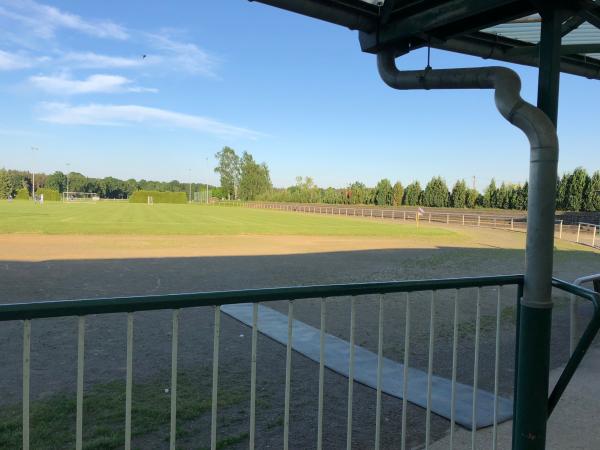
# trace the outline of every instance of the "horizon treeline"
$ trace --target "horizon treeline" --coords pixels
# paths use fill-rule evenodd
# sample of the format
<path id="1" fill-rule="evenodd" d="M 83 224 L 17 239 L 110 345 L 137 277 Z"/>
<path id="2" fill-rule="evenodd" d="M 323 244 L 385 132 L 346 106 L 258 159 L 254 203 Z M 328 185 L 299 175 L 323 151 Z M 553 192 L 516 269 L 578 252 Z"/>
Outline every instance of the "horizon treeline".
<path id="1" fill-rule="evenodd" d="M 240 157 L 231 147 L 225 147 L 215 155 L 217 166 L 214 170 L 220 177 L 220 188 L 209 186 L 213 197 L 222 199 L 304 203 L 347 204 L 358 205 L 447 207 L 462 208 L 490 208 L 523 210 L 527 208 L 528 184 L 496 183 L 494 178 L 482 192 L 468 186 L 465 180 L 458 180 L 450 189 L 443 177 L 435 176 L 423 187 L 417 180 L 405 186 L 399 181 L 393 184 L 389 179 L 381 179 L 375 187 L 368 187 L 364 183 L 357 181 L 344 188 L 322 188 L 316 185 L 311 177 L 296 177 L 296 184 L 286 188 L 273 188 L 267 163 L 257 163 L 249 152 L 243 152 Z M 174 180 L 167 182 L 129 179 L 124 181 L 113 177 L 93 178 L 72 171 L 69 175 L 69 190 L 73 192 L 94 192 L 105 198 L 129 198 L 135 191 L 184 192 L 189 195 L 190 184 Z M 556 191 L 557 199 L 556 210 L 581 211 L 600 211 L 600 170 L 590 174 L 582 167 L 558 177 Z M 14 197 L 20 189 L 31 193 L 31 172 L 0 169 L 0 198 Z M 35 173 L 36 188 L 46 188 L 62 192 L 66 190 L 67 175 L 57 170 L 54 174 Z M 192 192 L 202 191 L 207 185 L 200 183 L 191 183 Z"/>
<path id="2" fill-rule="evenodd" d="M 518 184 L 502 183 L 498 185 L 494 178 L 482 193 L 473 188 L 469 188 L 465 180 L 458 180 L 450 189 L 442 177 L 434 176 L 423 188 L 417 180 L 405 186 L 401 182 L 391 183 L 389 179 L 381 179 L 375 187 L 368 187 L 360 182 L 355 182 L 346 188 L 319 188 L 310 177 L 296 177 L 296 185 L 286 188 L 275 188 L 258 196 L 256 200 L 264 201 L 306 203 L 350 204 L 359 205 L 447 207 L 460 208 L 489 208 L 523 210 L 527 210 L 528 183 Z M 577 168 L 573 172 L 565 173 L 557 178 L 556 203 L 557 210 L 574 211 L 600 211 L 600 171 L 595 171 L 591 176 L 582 168 Z"/>
<path id="3" fill-rule="evenodd" d="M 134 192 L 139 190 L 165 192 L 185 192 L 189 197 L 190 183 L 183 183 L 177 180 L 165 182 L 141 179 L 137 180 L 132 178 L 125 180 L 112 177 L 97 178 L 89 177 L 77 172 L 69 172 L 68 177 L 68 187 L 70 192 L 98 193 L 102 198 L 117 199 L 125 199 L 130 197 Z M 8 198 L 9 194 L 14 198 L 18 192 L 25 190 L 31 196 L 32 182 L 32 173 L 25 171 L 0 169 L 0 199 Z M 46 174 L 42 172 L 35 172 L 36 191 L 41 188 L 54 190 L 60 193 L 67 191 L 67 175 L 59 170 L 51 174 Z M 204 192 L 207 184 L 201 183 L 191 183 L 191 192 Z M 209 185 L 209 189 L 214 189 L 214 186 Z"/>

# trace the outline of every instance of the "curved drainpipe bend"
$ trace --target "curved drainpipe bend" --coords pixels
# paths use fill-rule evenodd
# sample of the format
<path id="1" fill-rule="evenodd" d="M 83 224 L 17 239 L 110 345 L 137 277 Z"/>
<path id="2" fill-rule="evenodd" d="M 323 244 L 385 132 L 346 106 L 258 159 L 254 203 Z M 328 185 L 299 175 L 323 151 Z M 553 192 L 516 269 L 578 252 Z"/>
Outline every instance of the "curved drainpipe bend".
<path id="1" fill-rule="evenodd" d="M 555 126 L 543 111 L 522 99 L 520 95 L 521 81 L 516 72 L 507 68 L 495 66 L 479 68 L 435 69 L 401 71 L 396 67 L 394 51 L 384 50 L 377 55 L 379 73 L 384 82 L 392 88 L 401 90 L 430 89 L 494 89 L 496 107 L 505 119 L 523 131 L 531 145 L 528 199 L 527 242 L 523 305 L 536 308 L 552 308 L 551 288 L 555 207 L 555 193 L 558 153 L 558 139 Z"/>

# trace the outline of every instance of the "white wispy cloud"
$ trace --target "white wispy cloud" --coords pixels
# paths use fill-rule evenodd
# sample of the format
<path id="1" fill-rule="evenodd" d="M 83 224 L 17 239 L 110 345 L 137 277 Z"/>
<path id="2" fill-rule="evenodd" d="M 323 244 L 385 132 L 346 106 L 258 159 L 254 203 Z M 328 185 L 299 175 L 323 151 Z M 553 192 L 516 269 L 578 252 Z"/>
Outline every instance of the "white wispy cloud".
<path id="1" fill-rule="evenodd" d="M 159 34 L 146 34 L 150 45 L 150 48 L 157 51 L 157 55 L 149 55 L 158 58 L 158 62 L 162 62 L 169 66 L 194 74 L 199 74 L 213 76 L 216 74 L 216 69 L 220 62 L 217 58 L 192 43 L 184 42 L 174 38 L 163 32 Z"/>
<path id="2" fill-rule="evenodd" d="M 0 70 L 6 71 L 9 70 L 14 70 L 32 67 L 35 62 L 33 58 L 14 53 L 12 53 L 0 50 Z"/>
<path id="3" fill-rule="evenodd" d="M 87 20 L 77 15 L 62 11 L 56 7 L 43 4 L 30 0 L 0 0 L 0 15 L 22 24 L 31 32 L 45 38 L 53 37 L 58 29 L 71 29 L 94 37 L 124 40 L 128 38 L 129 34 L 125 28 L 109 20 Z"/>
<path id="4" fill-rule="evenodd" d="M 256 139 L 264 135 L 253 130 L 228 124 L 211 118 L 195 115 L 186 114 L 168 110 L 137 105 L 90 104 L 77 106 L 64 103 L 42 103 L 39 108 L 41 113 L 40 119 L 47 122 L 68 125 L 82 125 L 115 126 L 142 124 L 152 126 L 162 126 L 182 128 L 226 138 L 233 138 Z"/>
<path id="5" fill-rule="evenodd" d="M 115 75 L 95 74 L 81 80 L 73 79 L 66 75 L 50 76 L 33 76 L 29 78 L 30 83 L 35 87 L 49 93 L 61 95 L 70 95 L 96 93 L 142 92 L 157 92 L 157 90 L 152 88 L 148 88 L 132 85 L 132 81 L 126 77 Z"/>
<path id="6" fill-rule="evenodd" d="M 68 52 L 62 55 L 61 60 L 68 65 L 80 68 L 93 69 L 122 69 L 139 67 L 146 62 L 141 56 L 133 57 L 113 56 L 95 53 L 96 52 Z"/>

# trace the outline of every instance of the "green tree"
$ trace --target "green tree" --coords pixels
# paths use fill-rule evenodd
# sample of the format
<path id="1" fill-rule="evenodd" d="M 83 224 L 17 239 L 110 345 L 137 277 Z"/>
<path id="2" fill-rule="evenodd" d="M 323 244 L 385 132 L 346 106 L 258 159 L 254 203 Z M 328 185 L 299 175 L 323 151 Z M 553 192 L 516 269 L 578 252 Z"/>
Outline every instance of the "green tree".
<path id="1" fill-rule="evenodd" d="M 407 186 L 405 191 L 404 198 L 404 205 L 414 206 L 419 204 L 421 199 L 422 190 L 419 182 L 415 181 Z"/>
<path id="2" fill-rule="evenodd" d="M 431 207 L 444 207 L 448 206 L 449 202 L 449 194 L 447 186 L 445 180 L 438 176 L 431 179 L 427 185 L 423 193 L 423 205 Z"/>
<path id="3" fill-rule="evenodd" d="M 589 181 L 589 178 L 585 169 L 578 167 L 574 171 L 569 177 L 566 190 L 565 209 L 571 211 L 580 211 L 584 205 L 584 200 L 583 196 L 585 188 Z"/>
<path id="4" fill-rule="evenodd" d="M 465 198 L 465 206 L 468 208 L 475 208 L 479 199 L 480 195 L 478 191 L 473 188 L 471 188 L 467 190 Z"/>
<path id="5" fill-rule="evenodd" d="M 404 193 L 404 187 L 399 181 L 394 184 L 393 189 L 393 206 L 401 206 L 403 201 Z"/>
<path id="6" fill-rule="evenodd" d="M 366 186 L 362 183 L 358 182 L 355 182 L 350 185 L 349 192 L 349 203 L 354 204 L 366 204 L 367 198 L 367 190 Z"/>
<path id="7" fill-rule="evenodd" d="M 17 191 L 15 196 L 15 200 L 29 200 L 30 198 L 30 196 L 28 191 L 26 188 L 22 188 Z"/>
<path id="8" fill-rule="evenodd" d="M 508 209 L 510 206 L 510 198 L 512 186 L 507 185 L 503 182 L 496 192 L 495 204 L 494 207 L 504 209 Z"/>
<path id="9" fill-rule="evenodd" d="M 239 157 L 232 148 L 226 146 L 214 156 L 218 159 L 218 164 L 214 171 L 220 175 L 220 182 L 222 191 L 226 194 L 229 199 L 233 198 L 234 200 L 238 195 L 238 187 L 240 186 L 241 178 L 241 161 Z"/>
<path id="10" fill-rule="evenodd" d="M 486 208 L 492 208 L 496 207 L 496 200 L 497 190 L 496 183 L 494 178 L 492 178 L 491 182 L 484 192 L 482 202 L 482 206 Z"/>
<path id="11" fill-rule="evenodd" d="M 595 171 L 586 186 L 584 193 L 584 211 L 600 211 L 600 171 Z"/>
<path id="12" fill-rule="evenodd" d="M 47 188 L 61 192 L 66 191 L 67 183 L 67 178 L 65 174 L 60 171 L 56 171 L 47 177 L 45 185 Z"/>
<path id="13" fill-rule="evenodd" d="M 468 191 L 467 186 L 465 180 L 458 180 L 453 187 L 452 192 L 450 196 L 450 202 L 452 207 L 457 208 L 465 208 L 467 205 L 467 199 Z"/>
<path id="14" fill-rule="evenodd" d="M 12 187 L 10 181 L 9 175 L 5 169 L 0 169 L 0 199 L 5 199 L 12 195 Z"/>
<path id="15" fill-rule="evenodd" d="M 375 189 L 375 203 L 380 206 L 391 205 L 393 202 L 394 197 L 393 196 L 394 192 L 391 183 L 388 179 L 381 179 L 378 183 Z"/>
<path id="16" fill-rule="evenodd" d="M 251 154 L 244 152 L 241 159 L 241 171 L 239 189 L 239 195 L 242 200 L 254 200 L 256 197 L 265 193 L 272 188 L 268 167 L 265 163 L 259 164 L 255 162 Z"/>
<path id="17" fill-rule="evenodd" d="M 569 180 L 569 175 L 564 173 L 562 177 L 557 177 L 557 182 L 556 203 L 556 207 L 558 210 L 562 210 L 566 209 L 567 199 L 566 201 L 567 195 L 567 188 Z"/>

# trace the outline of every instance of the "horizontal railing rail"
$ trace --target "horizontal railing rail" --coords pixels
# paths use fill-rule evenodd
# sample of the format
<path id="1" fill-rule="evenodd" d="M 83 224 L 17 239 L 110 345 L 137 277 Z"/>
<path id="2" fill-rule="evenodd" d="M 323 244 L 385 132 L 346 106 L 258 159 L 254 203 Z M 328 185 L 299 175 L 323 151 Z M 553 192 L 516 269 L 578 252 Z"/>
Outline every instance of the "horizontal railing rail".
<path id="1" fill-rule="evenodd" d="M 312 298 L 319 298 L 422 291 L 519 284 L 523 283 L 523 275 L 505 275 L 499 276 L 405 281 L 357 283 L 276 288 L 238 290 L 127 297 L 97 298 L 74 300 L 62 300 L 26 303 L 0 304 L 0 321 L 98 314 L 118 313 L 167 309 L 175 309 L 204 306 L 218 306 L 228 304 L 251 303 Z"/>

